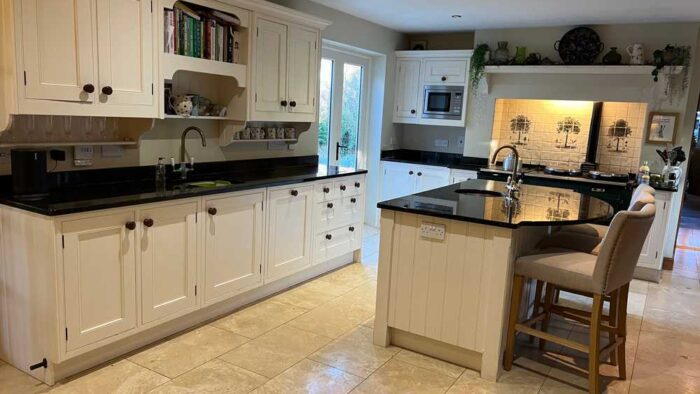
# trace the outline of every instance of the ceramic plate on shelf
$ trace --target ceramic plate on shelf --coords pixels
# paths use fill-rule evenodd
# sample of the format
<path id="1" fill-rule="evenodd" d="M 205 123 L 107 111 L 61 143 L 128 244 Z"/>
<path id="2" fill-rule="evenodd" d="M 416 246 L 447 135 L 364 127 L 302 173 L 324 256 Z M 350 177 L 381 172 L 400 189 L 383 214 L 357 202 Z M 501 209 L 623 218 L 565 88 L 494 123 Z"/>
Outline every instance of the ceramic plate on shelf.
<path id="1" fill-rule="evenodd" d="M 594 30 L 587 27 L 577 27 L 567 32 L 559 41 L 555 42 L 554 48 L 558 51 L 563 63 L 569 65 L 588 65 L 593 64 L 596 58 L 602 51 L 604 46 L 598 35 Z"/>

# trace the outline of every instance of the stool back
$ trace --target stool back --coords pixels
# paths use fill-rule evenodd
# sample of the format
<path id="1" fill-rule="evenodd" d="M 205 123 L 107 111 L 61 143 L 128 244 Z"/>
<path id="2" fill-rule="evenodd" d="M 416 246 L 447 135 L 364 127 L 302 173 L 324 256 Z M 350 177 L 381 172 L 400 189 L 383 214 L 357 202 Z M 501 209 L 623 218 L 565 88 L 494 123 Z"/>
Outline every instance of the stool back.
<path id="1" fill-rule="evenodd" d="M 649 194 L 653 198 L 655 193 L 655 189 L 647 184 L 639 184 L 635 189 L 631 197 L 631 201 L 628 210 L 633 211 L 638 211 L 648 202 L 644 201 L 640 202 L 640 198 L 645 194 Z"/>
<path id="2" fill-rule="evenodd" d="M 607 294 L 630 282 L 644 243 L 651 227 L 656 213 L 655 203 L 647 203 L 640 211 L 619 211 L 613 219 L 605 237 L 602 242 L 593 275 L 593 284 L 594 292 L 601 294 Z"/>

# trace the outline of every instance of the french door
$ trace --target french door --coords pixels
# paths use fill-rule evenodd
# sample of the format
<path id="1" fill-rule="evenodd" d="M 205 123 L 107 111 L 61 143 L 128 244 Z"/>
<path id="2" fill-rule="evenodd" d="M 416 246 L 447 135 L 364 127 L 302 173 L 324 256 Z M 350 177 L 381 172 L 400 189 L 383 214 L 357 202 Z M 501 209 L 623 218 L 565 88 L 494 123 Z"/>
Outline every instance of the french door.
<path id="1" fill-rule="evenodd" d="M 369 70 L 369 58 L 340 49 L 323 46 L 320 72 L 319 129 L 318 151 L 320 164 L 336 165 L 342 167 L 357 167 L 362 161 L 364 134 L 367 127 L 367 107 L 366 92 L 368 92 Z"/>

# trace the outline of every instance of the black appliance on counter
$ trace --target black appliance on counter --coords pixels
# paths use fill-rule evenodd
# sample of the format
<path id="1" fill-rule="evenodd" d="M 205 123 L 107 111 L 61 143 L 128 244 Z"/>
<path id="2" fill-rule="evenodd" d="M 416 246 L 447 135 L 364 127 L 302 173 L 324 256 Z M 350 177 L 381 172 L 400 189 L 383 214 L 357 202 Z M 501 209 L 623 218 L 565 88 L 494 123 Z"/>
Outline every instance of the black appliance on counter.
<path id="1" fill-rule="evenodd" d="M 12 149 L 11 154 L 12 188 L 13 195 L 17 197 L 30 200 L 43 198 L 48 195 L 49 189 L 49 180 L 47 172 L 47 151 L 39 149 Z"/>

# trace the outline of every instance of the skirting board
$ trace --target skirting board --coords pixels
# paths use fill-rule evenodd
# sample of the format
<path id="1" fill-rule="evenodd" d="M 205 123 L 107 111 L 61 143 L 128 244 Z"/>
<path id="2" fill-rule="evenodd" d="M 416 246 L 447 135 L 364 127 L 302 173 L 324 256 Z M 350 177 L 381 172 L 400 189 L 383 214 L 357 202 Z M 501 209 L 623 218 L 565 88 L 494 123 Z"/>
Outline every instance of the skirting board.
<path id="1" fill-rule="evenodd" d="M 390 332 L 391 344 L 404 348 L 467 368 L 477 371 L 481 371 L 481 363 L 482 357 L 481 353 L 459 347 L 394 328 L 390 328 Z"/>
<path id="2" fill-rule="evenodd" d="M 639 279 L 659 283 L 661 279 L 662 271 L 657 269 L 636 266 L 633 277 L 636 279 Z"/>
<path id="3" fill-rule="evenodd" d="M 209 306 L 145 331 L 140 332 L 128 337 L 67 361 L 60 364 L 53 364 L 54 370 L 54 381 L 45 383 L 52 385 L 56 382 L 93 367 L 99 365 L 162 339 L 200 326 L 229 314 L 234 311 L 274 295 L 316 277 L 354 262 L 354 254 L 353 252 L 314 266 L 293 275 L 262 286 L 224 301 Z"/>

